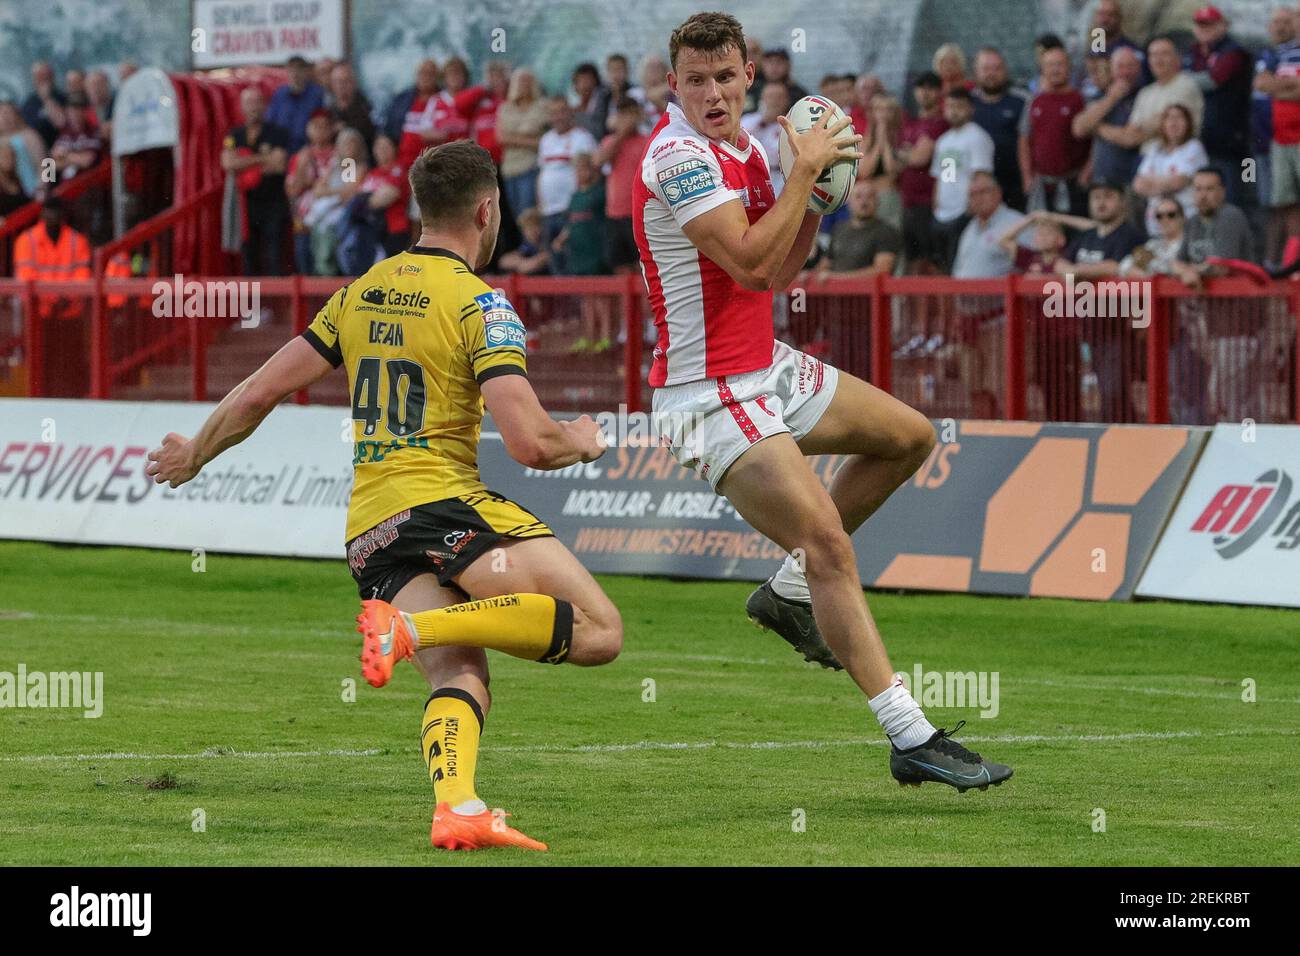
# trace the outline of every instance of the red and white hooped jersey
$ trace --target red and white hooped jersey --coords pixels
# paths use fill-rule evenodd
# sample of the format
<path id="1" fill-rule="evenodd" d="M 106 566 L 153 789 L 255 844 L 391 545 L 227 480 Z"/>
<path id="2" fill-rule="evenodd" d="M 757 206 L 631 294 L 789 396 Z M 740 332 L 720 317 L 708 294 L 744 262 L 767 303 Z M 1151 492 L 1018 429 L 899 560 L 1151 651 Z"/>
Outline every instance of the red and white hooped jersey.
<path id="1" fill-rule="evenodd" d="M 776 203 L 767 158 L 760 143 L 742 129 L 737 145 L 712 141 L 689 125 L 679 106 L 671 103 L 651 136 L 634 189 L 634 231 L 658 335 L 649 382 L 655 388 L 762 369 L 771 364 L 773 345 L 773 292 L 746 290 L 692 244 L 682 228 L 696 217 L 734 199 L 742 202 L 751 224 Z"/>

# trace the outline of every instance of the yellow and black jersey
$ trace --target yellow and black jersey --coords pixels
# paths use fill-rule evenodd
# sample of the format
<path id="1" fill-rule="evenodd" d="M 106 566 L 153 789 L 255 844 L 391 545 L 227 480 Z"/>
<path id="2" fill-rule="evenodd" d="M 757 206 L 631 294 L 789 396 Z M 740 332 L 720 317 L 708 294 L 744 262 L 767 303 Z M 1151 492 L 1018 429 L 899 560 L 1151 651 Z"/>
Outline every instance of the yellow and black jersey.
<path id="1" fill-rule="evenodd" d="M 507 299 L 478 278 L 460 257 L 445 249 L 416 247 L 379 263 L 334 294 L 303 335 L 334 367 L 345 364 L 352 398 L 355 475 L 345 537 L 349 540 L 409 507 L 485 490 L 476 465 L 482 413 L 480 383 L 500 374 L 526 374 L 525 327 Z"/>

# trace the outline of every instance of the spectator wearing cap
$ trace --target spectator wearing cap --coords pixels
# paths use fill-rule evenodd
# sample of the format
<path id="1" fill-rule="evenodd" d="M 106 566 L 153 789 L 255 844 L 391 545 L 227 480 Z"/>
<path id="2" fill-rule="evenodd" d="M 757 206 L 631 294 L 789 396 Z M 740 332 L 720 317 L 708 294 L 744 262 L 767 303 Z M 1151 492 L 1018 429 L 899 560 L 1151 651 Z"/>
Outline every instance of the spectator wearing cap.
<path id="1" fill-rule="evenodd" d="M 1204 99 L 1204 116 L 1200 134 L 1213 165 L 1222 172 L 1230 203 L 1240 203 L 1242 193 L 1243 161 L 1249 154 L 1250 99 L 1253 80 L 1252 60 L 1249 53 L 1228 34 L 1230 22 L 1216 6 L 1208 5 L 1195 10 L 1193 31 L 1196 41 L 1186 57 L 1186 67 L 1202 92 Z"/>
<path id="2" fill-rule="evenodd" d="M 1242 301 L 1209 301 L 1205 302 L 1210 370 L 1208 391 L 1211 411 L 1220 421 L 1241 421 L 1249 417 L 1258 418 L 1265 412 L 1262 385 L 1264 378 L 1263 361 L 1266 355 L 1261 338 L 1268 319 L 1265 302 L 1258 299 Z M 1248 220 L 1241 209 L 1228 202 L 1221 172 L 1212 165 L 1197 171 L 1193 183 L 1196 212 L 1186 223 L 1175 273 L 1188 287 L 1199 288 L 1204 278 L 1220 274 L 1224 271 L 1206 260 L 1213 258 L 1253 261 L 1253 238 Z"/>
<path id="3" fill-rule="evenodd" d="M 1124 183 L 1094 181 L 1088 189 L 1089 216 L 1097 225 L 1075 237 L 1054 267 L 1057 273 L 1087 280 L 1104 279 L 1118 275 L 1120 263 L 1147 240 L 1142 231 L 1128 222 L 1124 198 Z M 1118 317 L 1071 317 L 1060 319 L 1079 329 L 1091 346 L 1093 367 L 1102 401 L 1102 420 L 1131 422 L 1135 411 L 1128 374 L 1134 367 L 1135 346 L 1125 320 Z M 1077 408 L 1078 378 L 1066 385 L 1071 390 L 1065 404 Z"/>
<path id="4" fill-rule="evenodd" d="M 921 273 L 932 272 L 942 258 L 936 247 L 933 213 L 933 201 L 936 183 L 930 172 L 936 142 L 948 128 L 941 106 L 941 81 L 937 74 L 927 72 L 921 74 L 914 83 L 913 94 L 917 109 L 916 116 L 904 119 L 899 138 L 898 155 L 902 166 L 898 181 L 903 206 L 902 223 L 905 256 L 910 270 Z"/>
<path id="5" fill-rule="evenodd" d="M 789 53 L 785 48 L 773 47 L 764 52 L 761 63 L 761 82 L 754 84 L 759 87 L 756 95 L 761 96 L 761 87 L 769 82 L 781 82 L 787 85 L 792 103 L 808 95 L 808 91 L 793 80 L 791 73 L 791 63 Z"/>
<path id="6" fill-rule="evenodd" d="M 610 106 L 610 90 L 601 83 L 599 72 L 594 63 L 580 63 L 574 70 L 571 77 L 572 94 L 570 98 L 577 125 L 584 129 L 596 140 L 604 136 L 607 130 L 607 122 Z"/>
<path id="7" fill-rule="evenodd" d="M 1019 147 L 1019 161 L 1028 209 L 1077 214 L 1083 210 L 1083 192 L 1079 179 L 1089 158 L 1090 146 L 1088 140 L 1077 137 L 1072 130 L 1073 119 L 1085 109 L 1082 94 L 1070 84 L 1070 62 L 1068 53 L 1061 47 L 1045 51 L 1040 60 L 1040 90 L 1031 102 L 1022 119 Z"/>
<path id="8" fill-rule="evenodd" d="M 287 63 L 288 82 L 275 90 L 266 109 L 266 122 L 285 130 L 288 136 L 288 149 L 291 153 L 300 150 L 306 142 L 306 130 L 309 119 L 318 110 L 324 107 L 325 91 L 314 79 L 314 73 L 311 64 L 301 56 L 292 56 Z"/>
<path id="9" fill-rule="evenodd" d="M 1268 24 L 1269 46 L 1261 50 L 1256 61 L 1252 113 L 1253 148 L 1256 161 L 1256 192 L 1260 205 L 1267 209 L 1265 261 L 1280 263 L 1282 240 L 1287 234 L 1300 236 L 1300 154 L 1300 73 L 1300 44 L 1296 43 L 1296 26 L 1300 11 L 1280 7 L 1273 12 Z"/>
<path id="10" fill-rule="evenodd" d="M 94 166 L 104 154 L 105 143 L 95 123 L 88 99 L 83 90 L 69 95 L 64 111 L 65 123 L 50 151 L 59 179 L 68 179 Z"/>
<path id="11" fill-rule="evenodd" d="M 242 219 L 240 232 L 244 274 L 250 276 L 275 276 L 283 274 L 282 257 L 283 239 L 289 216 L 289 206 L 285 188 L 285 172 L 288 161 L 288 131 L 266 120 L 266 102 L 260 87 L 250 86 L 241 91 L 240 102 L 245 123 L 231 130 L 224 140 L 220 161 L 223 171 L 233 178 L 241 200 Z"/>
<path id="12" fill-rule="evenodd" d="M 1194 121 L 1195 135 L 1199 135 L 1205 107 L 1203 94 L 1195 79 L 1181 68 L 1181 62 L 1177 48 L 1170 37 L 1153 38 L 1148 44 L 1146 62 L 1152 73 L 1153 80 L 1139 91 L 1129 120 L 1123 127 L 1104 123 L 1098 127 L 1096 135 L 1115 145 L 1125 148 L 1143 148 L 1158 132 L 1160 120 L 1169 105 L 1177 103 L 1187 108 Z"/>
<path id="13" fill-rule="evenodd" d="M 1012 88 L 1006 61 L 1002 53 L 994 47 L 984 47 L 977 52 L 975 60 L 975 84 L 972 90 L 974 122 L 988 133 L 994 144 L 994 173 L 1007 205 L 1013 209 L 1024 210 L 1026 198 L 1019 166 L 1018 147 L 1022 118 L 1029 99 L 1024 92 Z"/>
<path id="14" fill-rule="evenodd" d="M 1138 148 L 1120 146 L 1096 134 L 1102 123 L 1123 128 L 1130 119 L 1141 82 L 1142 64 L 1133 48 L 1125 46 L 1115 50 L 1108 59 L 1102 60 L 1106 82 L 1101 94 L 1085 106 L 1084 110 L 1075 115 L 1071 123 L 1071 132 L 1078 138 L 1091 138 L 1090 179 L 1123 182 L 1130 182 L 1141 158 Z"/>
<path id="15" fill-rule="evenodd" d="M 968 221 L 967 211 L 972 173 L 982 170 L 992 173 L 994 166 L 994 144 L 988 133 L 972 121 L 973 107 L 971 94 L 964 87 L 959 86 L 950 90 L 944 99 L 943 112 L 949 128 L 936 141 L 929 174 L 935 178 L 934 206 L 935 234 L 942 268 L 946 271 L 951 267 L 959 238 Z"/>
<path id="16" fill-rule="evenodd" d="M 337 62 L 328 74 L 329 112 L 336 126 L 354 129 L 361 134 L 368 150 L 373 148 L 376 132 L 372 117 L 373 107 L 365 95 L 359 90 L 354 69 L 348 62 Z"/>
<path id="17" fill-rule="evenodd" d="M 63 111 L 67 96 L 56 87 L 53 68 L 47 61 L 36 61 L 31 68 L 32 93 L 22 102 L 21 109 L 25 122 L 40 135 L 47 149 L 51 147 L 65 123 Z"/>

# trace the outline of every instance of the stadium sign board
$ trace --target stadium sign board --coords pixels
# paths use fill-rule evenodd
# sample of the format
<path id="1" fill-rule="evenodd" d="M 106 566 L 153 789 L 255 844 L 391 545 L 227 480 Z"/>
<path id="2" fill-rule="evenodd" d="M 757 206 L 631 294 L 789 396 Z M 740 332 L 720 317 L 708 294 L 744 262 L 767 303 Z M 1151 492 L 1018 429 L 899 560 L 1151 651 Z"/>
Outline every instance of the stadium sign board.
<path id="1" fill-rule="evenodd" d="M 170 431 L 193 435 L 215 406 L 209 403 L 142 403 L 18 398 L 0 403 L 0 537 L 272 555 L 342 558 L 346 509 L 351 487 L 351 421 L 346 409 L 280 407 L 249 440 L 223 454 L 192 482 L 175 490 L 155 484 L 143 474 L 147 454 Z"/>
<path id="2" fill-rule="evenodd" d="M 1206 438 L 1205 431 L 1182 428 L 971 422 L 940 424 L 941 441 L 925 464 L 854 537 L 862 581 L 876 587 L 1104 599 L 1128 598 Z M 153 484 L 143 476 L 145 457 L 169 430 L 192 435 L 214 406 L 209 403 L 142 403 L 18 399 L 0 401 L 0 537 L 342 559 L 345 514 L 351 486 L 352 424 L 346 408 L 283 406 L 247 441 L 225 452 L 194 481 L 175 490 Z M 519 501 L 544 519 L 587 566 L 599 572 L 761 581 L 785 554 L 741 519 L 731 505 L 659 447 L 618 445 L 596 462 L 547 473 L 520 468 L 487 423 L 478 461 L 488 487 Z M 817 474 L 828 484 L 840 459 L 826 455 L 812 460 Z M 1300 475 L 1300 460 L 1286 466 L 1288 476 Z"/>
<path id="3" fill-rule="evenodd" d="M 1129 598 L 1205 439 L 1205 429 L 968 421 L 939 426 L 941 441 L 925 464 L 854 537 L 862 583 L 874 587 L 1121 600 Z M 554 472 L 522 471 L 506 458 L 499 444 L 483 446 L 479 463 L 488 486 L 521 501 L 545 520 L 588 567 L 601 572 L 760 580 L 770 575 L 784 553 L 737 516 L 730 505 L 660 448 L 614 448 L 597 462 Z M 840 462 L 837 455 L 812 459 L 815 470 L 827 485 Z"/>
<path id="4" fill-rule="evenodd" d="M 1140 596 L 1300 607 L 1300 426 L 1224 424 L 1217 426 L 1137 590 Z"/>
<path id="5" fill-rule="evenodd" d="M 313 62 L 323 57 L 338 59 L 346 57 L 345 0 L 193 0 L 192 67 L 199 69 L 233 66 L 282 64 L 295 54 Z"/>

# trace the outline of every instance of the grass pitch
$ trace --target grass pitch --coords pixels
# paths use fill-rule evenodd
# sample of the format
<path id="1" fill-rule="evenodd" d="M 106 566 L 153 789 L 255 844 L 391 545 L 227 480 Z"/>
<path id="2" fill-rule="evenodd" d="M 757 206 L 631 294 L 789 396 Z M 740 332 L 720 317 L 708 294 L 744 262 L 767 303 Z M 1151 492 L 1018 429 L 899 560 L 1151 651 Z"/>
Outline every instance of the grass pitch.
<path id="1" fill-rule="evenodd" d="M 194 573 L 189 553 L 0 543 L 0 671 L 103 671 L 105 702 L 99 720 L 65 709 L 0 709 L 0 864 L 375 864 L 438 865 L 733 864 L 1124 864 L 1271 865 L 1300 863 L 1300 822 L 1293 805 L 1300 783 L 1300 613 L 1159 603 L 1105 605 L 1048 600 L 878 594 L 869 596 L 898 670 L 999 672 L 999 714 L 982 720 L 974 709 L 926 709 L 937 726 L 969 720 L 959 739 L 1017 771 L 1002 788 L 959 795 L 945 787 L 899 788 L 887 773 L 887 749 L 864 700 L 846 676 L 806 665 L 776 637 L 754 630 L 742 613 L 750 585 L 609 577 L 601 581 L 625 616 L 625 652 L 602 668 L 546 667 L 492 654 L 494 700 L 479 764 L 480 794 L 527 833 L 552 844 L 547 855 L 511 850 L 451 854 L 429 848 L 430 793 L 416 738 L 427 689 L 409 665 L 383 690 L 371 689 L 359 677 L 354 588 L 343 563 L 208 556 L 205 573 Z M 1245 679 L 1255 682 L 1257 702 L 1242 702 Z M 348 679 L 356 683 L 355 703 L 343 700 Z"/>

